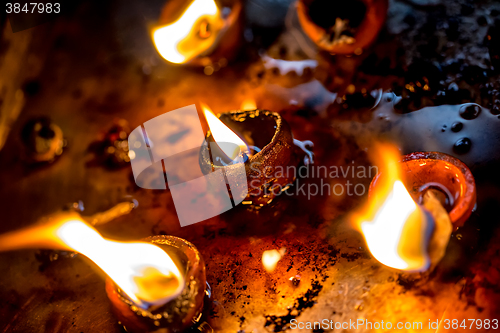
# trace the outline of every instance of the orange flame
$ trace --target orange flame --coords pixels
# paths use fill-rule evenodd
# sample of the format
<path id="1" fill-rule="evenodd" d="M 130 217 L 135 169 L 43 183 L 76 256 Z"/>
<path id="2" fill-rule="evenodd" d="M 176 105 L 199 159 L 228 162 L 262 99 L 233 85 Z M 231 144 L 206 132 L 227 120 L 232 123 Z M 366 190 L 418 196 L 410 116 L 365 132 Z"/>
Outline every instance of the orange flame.
<path id="1" fill-rule="evenodd" d="M 168 61 L 175 64 L 185 63 L 202 54 L 207 52 L 216 45 L 220 31 L 224 28 L 225 23 L 214 0 L 193 0 L 176 21 L 153 30 L 152 35 L 155 45 L 160 55 Z"/>
<path id="2" fill-rule="evenodd" d="M 241 105 L 240 109 L 244 111 L 247 110 L 253 110 L 257 109 L 256 101 L 255 100 L 251 98 L 246 98 L 241 104 Z"/>
<path id="3" fill-rule="evenodd" d="M 430 260 L 427 249 L 429 239 L 428 224 L 432 222 L 427 219 L 423 211 L 415 202 L 401 180 L 399 166 L 399 153 L 395 147 L 381 145 L 376 148 L 381 164 L 381 175 L 377 180 L 377 185 L 370 194 L 369 202 L 364 212 L 355 218 L 355 220 L 363 235 L 370 251 L 375 258 L 384 265 L 398 269 L 410 271 L 424 271 L 430 266 Z"/>
<path id="4" fill-rule="evenodd" d="M 285 248 L 281 248 L 279 251 L 275 249 L 271 250 L 267 250 L 263 252 L 262 258 L 262 262 L 264 267 L 267 272 L 272 272 L 275 270 L 278 263 L 282 258 L 287 250 Z"/>
<path id="5" fill-rule="evenodd" d="M 220 121 L 218 117 L 214 115 L 208 106 L 202 103 L 201 104 L 202 109 L 213 137 L 216 143 L 232 143 L 231 145 L 227 145 L 221 144 L 219 146 L 226 156 L 233 160 L 242 152 L 248 152 L 249 148 L 243 140 L 221 121 Z"/>
<path id="6" fill-rule="evenodd" d="M 151 305 L 161 305 L 176 297 L 182 292 L 185 283 L 184 278 L 170 256 L 158 246 L 144 242 L 121 242 L 105 239 L 92 227 L 83 221 L 80 215 L 73 213 L 55 215 L 52 222 L 45 225 L 32 227 L 0 236 L 0 251 L 28 248 L 45 248 L 66 250 L 78 252 L 87 257 L 103 270 L 136 305 L 146 308 Z"/>

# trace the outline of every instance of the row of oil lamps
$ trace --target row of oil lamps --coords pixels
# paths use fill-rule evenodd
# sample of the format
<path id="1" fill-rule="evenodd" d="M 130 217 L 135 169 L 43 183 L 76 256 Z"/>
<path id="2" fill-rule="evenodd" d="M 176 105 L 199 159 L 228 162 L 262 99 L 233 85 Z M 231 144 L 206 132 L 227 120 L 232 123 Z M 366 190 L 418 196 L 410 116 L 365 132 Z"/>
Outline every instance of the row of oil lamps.
<path id="1" fill-rule="evenodd" d="M 27 229 L 0 236 L 0 251 L 28 248 L 45 248 L 75 251 L 87 257 L 99 266 L 108 276 L 106 291 L 118 319 L 129 332 L 147 332 L 162 329 L 167 332 L 181 331 L 192 325 L 202 312 L 206 290 L 205 267 L 200 253 L 190 242 L 173 236 L 153 236 L 138 242 L 117 242 L 103 238 L 93 227 L 127 213 L 134 207 L 134 203 L 122 203 L 109 211 L 89 217 L 83 217 L 75 212 L 64 212 L 42 219 L 41 223 Z M 400 158 L 395 147 L 385 145 L 374 147 L 375 160 L 382 170 L 371 182 L 368 206 L 351 219 L 364 236 L 370 252 L 380 263 L 393 268 L 413 272 L 431 270 L 444 255 L 452 230 L 462 225 L 470 215 L 475 203 L 475 186 L 473 177 L 468 168 L 460 161 L 443 153 L 414 153 Z M 220 156 L 244 163 L 248 179 L 257 179 L 250 174 L 256 171 L 249 164 L 258 160 L 260 166 L 269 170 L 278 167 L 296 166 L 300 163 L 312 162 L 312 156 L 295 145 L 290 125 L 277 113 L 259 110 L 228 112 L 216 117 L 205 108 L 209 129 L 206 135 L 206 142 L 232 142 L 240 147 L 237 152 L 220 150 Z M 208 172 L 221 168 L 232 169 L 236 164 L 221 165 L 202 148 L 200 154 L 200 167 Z M 257 178 L 258 184 L 246 185 L 251 189 L 267 188 L 269 182 L 291 184 L 295 180 L 284 174 L 281 179 L 265 177 Z M 273 198 L 249 191 L 245 200 L 261 208 Z M 283 254 L 275 251 L 275 255 L 265 254 L 262 262 L 274 268 Z M 249 148 L 246 142 L 258 142 L 261 147 Z M 221 138 L 221 131 L 227 134 Z"/>
<path id="2" fill-rule="evenodd" d="M 59 213 L 43 219 L 41 223 L 27 229 L 0 236 L 0 251 L 28 248 L 43 248 L 69 250 L 81 253 L 99 266 L 108 276 L 106 291 L 116 316 L 128 332 L 179 332 L 189 327 L 201 314 L 206 293 L 205 265 L 199 252 L 190 242 L 173 236 L 152 236 L 140 242 L 117 242 L 103 238 L 93 227 L 130 211 L 134 204 L 126 203 L 92 217 L 83 217 L 75 212 Z M 381 263 L 393 268 L 410 271 L 425 271 L 433 268 L 443 256 L 452 230 L 460 226 L 466 221 L 474 207 L 476 198 L 474 179 L 466 166 L 455 158 L 441 153 L 415 153 L 400 158 L 391 147 L 381 146 L 374 149 L 381 171 L 371 183 L 369 202 L 366 209 L 353 217 L 354 224 L 363 234 L 370 252 Z M 276 168 L 312 163 L 314 157 L 305 147 L 313 143 L 295 141 L 289 124 L 277 113 L 263 110 L 237 111 L 221 114 L 218 118 L 205 109 L 205 115 L 210 129 L 205 138 L 206 143 L 230 142 L 239 147 L 238 151 L 221 149 L 217 153 L 223 159 L 244 163 L 247 178 L 253 181 L 245 198 L 238 200 L 257 208 L 263 207 L 274 199 L 279 193 L 261 190 L 276 185 L 283 189 L 295 179 L 287 174 L 280 177 L 267 177 L 265 172 Z M 169 1 L 163 11 L 159 27 L 153 31 L 153 39 L 160 54 L 171 63 L 194 63 L 205 64 L 233 49 L 232 43 L 240 39 L 239 34 L 241 3 L 236 2 L 227 11 L 212 0 L 194 0 L 188 3 L 181 1 Z M 329 28 L 319 25 L 312 12 L 321 12 L 312 1 L 300 0 L 297 5 L 297 15 L 304 31 L 319 47 L 331 53 L 357 53 L 372 42 L 382 26 L 387 10 L 387 0 L 363 0 L 364 18 L 356 27 L 346 27 L 349 22 L 337 21 Z M 238 163 L 216 163 L 213 151 L 202 148 L 200 154 L 200 168 L 207 173 L 223 168 L 226 173 L 236 169 Z M 278 261 L 282 254 L 278 253 L 273 257 Z M 259 171 L 250 165 L 259 165 Z"/>
<path id="3" fill-rule="evenodd" d="M 188 2 L 174 0 L 167 3 L 162 11 L 158 26 L 152 30 L 152 37 L 159 54 L 169 62 L 177 64 L 186 63 L 205 66 L 211 64 L 218 64 L 220 60 L 226 61 L 236 54 L 242 37 L 242 1 L 236 0 L 227 6 L 218 3 L 214 0 L 195 0 Z M 358 0 L 345 4 L 338 2 L 323 0 L 299 0 L 296 4 L 296 14 L 303 31 L 316 45 L 321 50 L 334 54 L 361 54 L 368 46 L 374 42 L 385 21 L 388 7 L 388 0 Z"/>

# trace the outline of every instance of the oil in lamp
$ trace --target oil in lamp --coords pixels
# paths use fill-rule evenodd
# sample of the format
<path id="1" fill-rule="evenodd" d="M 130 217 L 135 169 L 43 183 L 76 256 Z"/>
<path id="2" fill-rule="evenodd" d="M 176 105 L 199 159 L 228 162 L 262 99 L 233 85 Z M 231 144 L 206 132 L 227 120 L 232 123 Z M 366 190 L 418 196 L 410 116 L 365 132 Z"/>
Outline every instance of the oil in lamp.
<path id="1" fill-rule="evenodd" d="M 306 35 L 321 49 L 333 54 L 361 54 L 368 46 L 374 42 L 384 23 L 387 15 L 388 4 L 388 0 L 355 0 L 351 1 L 307 0 L 299 0 L 297 3 L 297 13 L 300 24 Z"/>
<path id="2" fill-rule="evenodd" d="M 293 170 L 302 162 L 308 164 L 313 162 L 313 154 L 307 148 L 314 144 L 310 141 L 302 142 L 293 138 L 291 128 L 279 113 L 259 109 L 227 112 L 215 116 L 207 106 L 202 106 L 210 130 L 206 134 L 205 141 L 201 148 L 199 161 L 203 173 L 207 174 L 219 169 L 224 171 L 227 177 L 231 179 L 231 174 L 239 172 L 238 164 L 244 162 L 247 182 L 235 184 L 231 187 L 231 193 L 247 193 L 245 197 L 237 201 L 254 209 L 259 209 L 264 206 L 270 204 L 277 195 L 289 188 L 295 179 L 296 174 Z M 243 187 L 249 191 L 240 191 Z M 276 170 L 286 170 L 280 173 Z M 232 146 L 224 143 L 232 143 Z"/>
<path id="3" fill-rule="evenodd" d="M 130 203 L 121 204 L 107 212 L 86 219 L 74 211 L 58 213 L 43 219 L 37 225 L 0 236 L 0 251 L 4 251 L 28 248 L 43 248 L 77 252 L 85 256 L 97 265 L 107 274 L 106 291 L 116 317 L 128 332 L 180 332 L 193 325 L 202 312 L 206 288 L 205 267 L 201 255 L 193 245 L 185 240 L 172 236 L 157 236 L 149 237 L 139 242 L 120 242 L 103 238 L 89 223 L 96 225 L 106 223 L 109 219 L 126 213 L 131 207 Z"/>
<path id="4" fill-rule="evenodd" d="M 242 5 L 238 0 L 227 4 L 223 1 L 205 0 L 182 1 L 174 0 L 166 3 L 163 9 L 157 26 L 152 32 L 152 38 L 159 54 L 170 63 L 179 64 L 191 64 L 205 66 L 213 64 L 217 66 L 224 66 L 236 50 L 239 42 L 242 26 L 241 18 Z"/>
<path id="5" fill-rule="evenodd" d="M 359 227 L 373 256 L 384 265 L 398 269 L 415 272 L 433 269 L 444 255 L 453 227 L 459 227 L 468 219 L 475 205 L 476 196 L 474 179 L 469 169 L 460 161 L 446 154 L 437 152 L 413 153 L 399 159 L 397 151 L 394 147 L 382 146 L 376 149 L 382 161 L 383 169 L 373 180 L 370 186 L 368 207 L 365 212 L 356 218 Z"/>

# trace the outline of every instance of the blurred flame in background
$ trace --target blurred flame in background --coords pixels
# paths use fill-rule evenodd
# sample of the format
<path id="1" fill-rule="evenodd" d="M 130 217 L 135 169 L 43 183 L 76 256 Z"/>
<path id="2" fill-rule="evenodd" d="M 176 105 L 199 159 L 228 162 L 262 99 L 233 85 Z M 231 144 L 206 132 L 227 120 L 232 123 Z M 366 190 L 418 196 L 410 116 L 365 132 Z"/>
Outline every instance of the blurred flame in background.
<path id="1" fill-rule="evenodd" d="M 217 43 L 220 31 L 224 28 L 225 23 L 217 6 L 214 0 L 193 0 L 176 21 L 153 30 L 152 35 L 154 43 L 161 56 L 170 62 L 178 64 L 185 63 L 202 54 L 209 52 Z"/>
<path id="2" fill-rule="evenodd" d="M 251 110 L 256 110 L 257 108 L 256 102 L 255 99 L 251 98 L 247 98 L 241 103 L 240 110 L 246 111 Z"/>
<path id="3" fill-rule="evenodd" d="M 262 262 L 264 267 L 266 271 L 270 273 L 274 271 L 275 270 L 278 263 L 282 258 L 286 252 L 286 248 L 281 248 L 279 251 L 275 249 L 271 250 L 267 250 L 263 252 L 262 258 Z"/>

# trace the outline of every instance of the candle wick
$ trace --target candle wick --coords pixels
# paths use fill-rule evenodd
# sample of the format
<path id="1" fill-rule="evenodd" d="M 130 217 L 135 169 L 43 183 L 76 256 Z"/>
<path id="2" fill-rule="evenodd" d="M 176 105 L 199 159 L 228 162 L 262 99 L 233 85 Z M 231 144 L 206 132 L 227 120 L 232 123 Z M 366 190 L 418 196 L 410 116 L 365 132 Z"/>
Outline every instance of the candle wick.
<path id="1" fill-rule="evenodd" d="M 121 216 L 129 214 L 132 210 L 139 205 L 135 199 L 130 201 L 124 202 L 118 204 L 106 211 L 97 213 L 93 215 L 86 217 L 81 217 L 89 223 L 94 226 L 101 225 L 105 224 Z"/>

